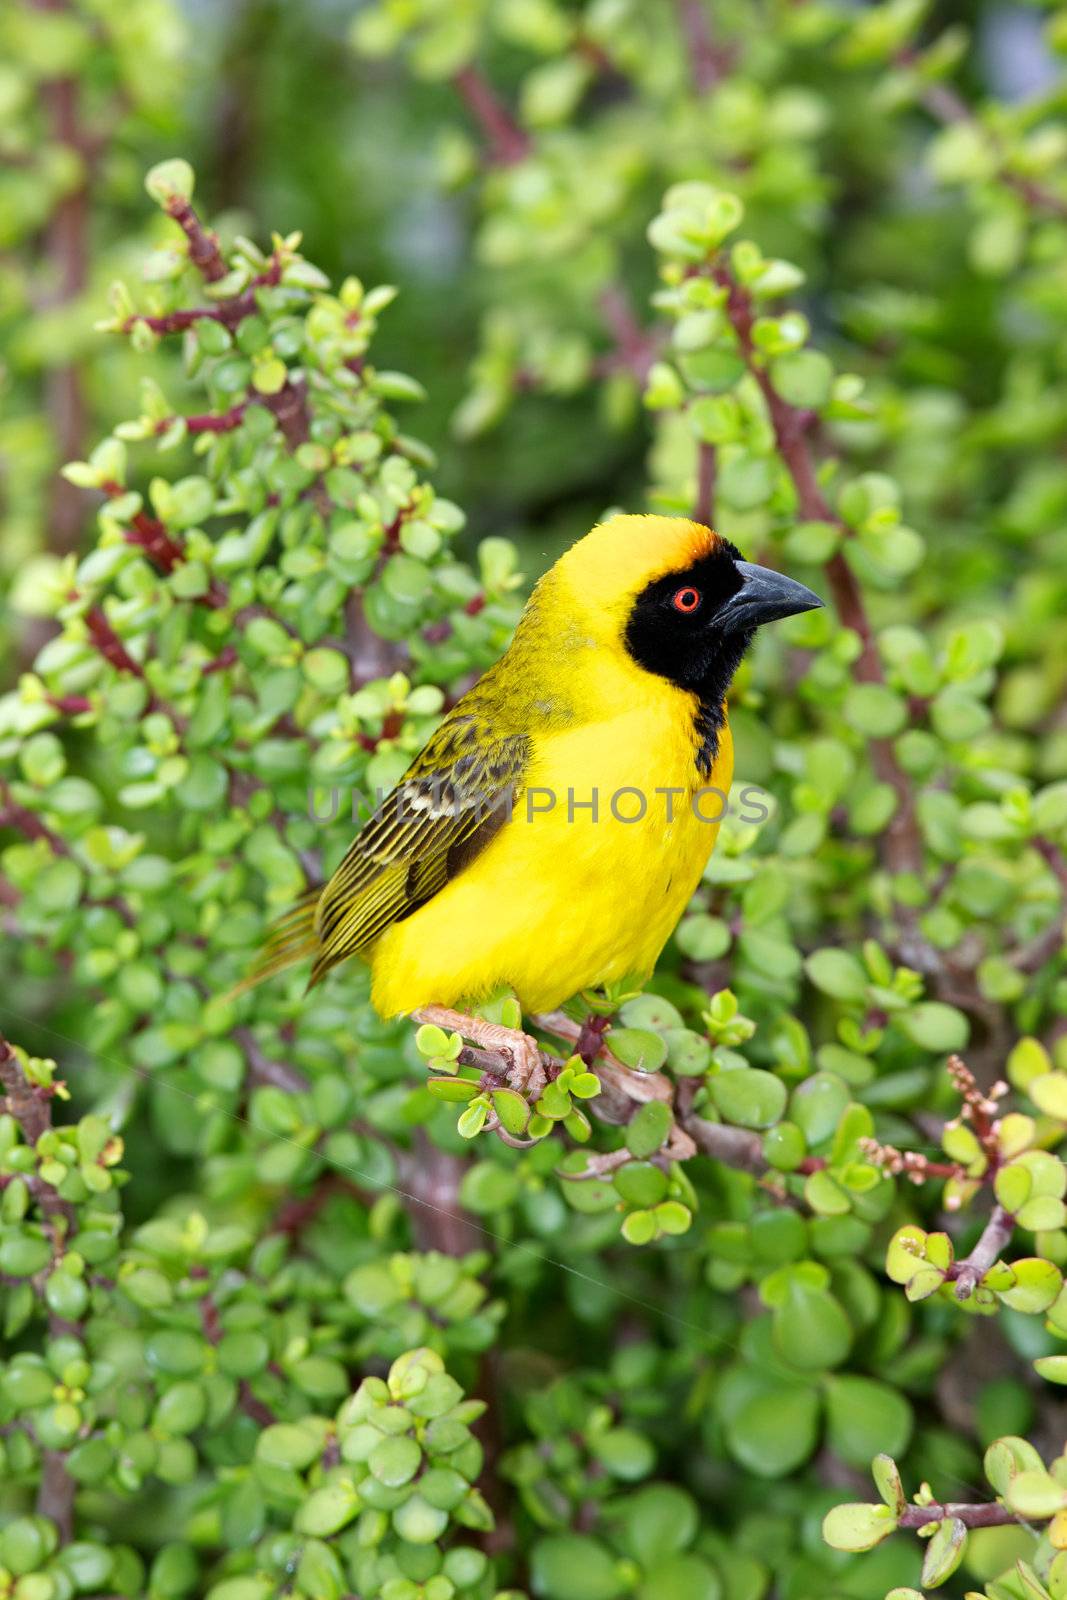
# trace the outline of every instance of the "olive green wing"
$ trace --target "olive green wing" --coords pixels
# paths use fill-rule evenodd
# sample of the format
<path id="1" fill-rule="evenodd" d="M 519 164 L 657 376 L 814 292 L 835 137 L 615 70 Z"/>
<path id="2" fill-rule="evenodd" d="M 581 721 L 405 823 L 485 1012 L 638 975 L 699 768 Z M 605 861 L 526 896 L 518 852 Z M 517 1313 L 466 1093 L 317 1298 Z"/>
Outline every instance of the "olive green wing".
<path id="1" fill-rule="evenodd" d="M 374 942 L 390 925 L 410 915 L 458 875 L 508 821 L 515 796 L 524 783 L 531 744 L 526 734 L 488 737 L 483 723 L 473 714 L 457 712 L 445 720 L 392 793 L 369 818 L 316 902 L 313 921 L 316 949 L 311 981 L 316 984 L 333 965 Z"/>

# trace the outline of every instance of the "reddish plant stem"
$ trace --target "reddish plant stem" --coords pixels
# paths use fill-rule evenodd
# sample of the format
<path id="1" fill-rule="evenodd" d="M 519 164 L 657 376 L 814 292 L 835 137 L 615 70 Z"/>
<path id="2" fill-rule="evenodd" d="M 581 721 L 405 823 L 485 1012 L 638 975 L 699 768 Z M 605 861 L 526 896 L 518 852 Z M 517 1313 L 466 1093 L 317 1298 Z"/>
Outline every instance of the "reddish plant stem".
<path id="1" fill-rule="evenodd" d="M 1067 219 L 1067 200 L 1054 193 L 1035 181 L 1019 174 L 1004 171 L 1001 175 L 1004 182 L 1018 194 L 1028 206 L 1035 210 L 1045 211 L 1061 219 Z"/>
<path id="2" fill-rule="evenodd" d="M 752 335 L 754 312 L 750 297 L 724 266 L 714 269 L 715 280 L 727 290 L 727 311 L 746 361 L 764 396 L 780 453 L 794 483 L 801 518 L 832 523 L 848 538 L 850 530 L 832 509 L 819 483 L 806 435 L 810 415 L 785 401 L 776 391 L 765 368 L 758 363 Z M 898 763 L 889 739 L 870 740 L 871 760 L 879 780 L 891 786 L 897 797 L 896 812 L 885 833 L 883 849 L 887 866 L 892 873 L 920 872 L 923 864 L 923 847 L 911 787 Z M 884 674 L 860 588 L 840 548 L 826 564 L 826 572 L 839 621 L 859 637 L 861 648 L 855 667 L 857 679 L 868 684 L 884 684 Z"/>
<path id="3" fill-rule="evenodd" d="M 367 620 L 360 589 L 353 589 L 345 604 L 345 629 L 344 648 L 350 663 L 352 683 L 355 687 L 405 668 L 409 661 L 407 646 L 402 640 L 389 640 L 376 633 Z"/>
<path id="4" fill-rule="evenodd" d="M 1049 961 L 1060 954 L 1064 948 L 1065 932 L 1064 921 L 1062 913 L 1044 930 L 1014 952 L 1009 958 L 1014 966 L 1021 972 L 1029 975 L 1038 972 Z"/>
<path id="5" fill-rule="evenodd" d="M 1018 1518 L 1005 1506 L 995 1503 L 972 1505 L 951 1503 L 923 1505 L 907 1505 L 897 1518 L 898 1529 L 917 1530 L 930 1524 L 949 1519 L 960 1521 L 968 1528 L 978 1528 L 1002 1526 L 1017 1522 Z"/>
<path id="6" fill-rule="evenodd" d="M 582 1021 L 581 1030 L 573 1044 L 573 1053 L 581 1058 L 587 1067 L 591 1067 L 601 1053 L 604 1047 L 604 1036 L 610 1024 L 609 1017 L 592 1014 Z"/>
<path id="7" fill-rule="evenodd" d="M 201 669 L 202 675 L 206 676 L 219 671 L 227 670 L 238 663 L 239 658 L 236 649 L 233 645 L 226 645 L 218 655 L 204 664 Z"/>
<path id="8" fill-rule="evenodd" d="M 209 433 L 220 434 L 235 430 L 243 419 L 249 403 L 247 400 L 238 403 L 225 412 L 217 414 L 209 413 L 186 416 L 184 419 L 187 430 L 192 434 Z M 174 419 L 157 425 L 157 433 L 165 431 Z"/>
<path id="9" fill-rule="evenodd" d="M 0 1080 L 9 1113 L 19 1125 L 28 1144 L 33 1147 L 51 1125 L 50 1103 L 51 1095 L 27 1079 L 12 1048 L 6 1039 L 0 1037 Z M 53 1198 L 58 1199 L 55 1190 L 48 1186 Z"/>
<path id="10" fill-rule="evenodd" d="M 69 304 L 84 292 L 88 279 L 89 257 L 88 230 L 88 145 L 80 125 L 79 86 L 74 76 L 44 81 L 39 91 L 53 142 L 66 147 L 83 169 L 78 182 L 58 200 L 46 227 L 45 252 L 53 281 L 41 308 Z M 80 371 L 73 359 L 49 368 L 45 379 L 47 413 L 59 463 L 82 456 L 87 411 Z M 77 547 L 83 522 L 84 504 L 81 491 L 57 473 L 50 479 L 48 513 L 49 546 L 62 554 Z M 39 10 L 54 12 L 66 10 L 65 0 L 34 0 Z"/>
<path id="11" fill-rule="evenodd" d="M 28 1080 L 8 1042 L 0 1037 L 0 1081 L 7 1110 L 19 1125 L 28 1144 L 32 1147 L 51 1126 L 51 1093 Z M 68 1472 L 65 1452 L 45 1448 L 42 1452 L 42 1473 L 36 1500 L 36 1512 L 56 1525 L 61 1543 L 70 1543 L 74 1533 L 75 1482 Z M 33 1187 L 34 1195 L 48 1223 L 56 1253 L 62 1255 L 63 1243 L 75 1226 L 74 1208 L 62 1199 L 52 1185 L 38 1181 Z M 81 1336 L 81 1325 L 48 1311 L 49 1337 Z"/>
<path id="12" fill-rule="evenodd" d="M 221 301 L 217 307 L 202 307 L 155 316 L 132 315 L 123 326 L 126 332 L 139 321 L 162 333 L 181 331 L 202 318 L 216 320 L 232 328 L 257 310 L 256 289 L 279 284 L 283 263 L 276 252 L 267 268 L 240 294 Z M 216 233 L 204 226 L 188 199 L 174 195 L 166 206 L 167 213 L 181 228 L 188 242 L 190 259 L 208 282 L 219 282 L 228 272 Z M 288 449 L 294 451 L 309 438 L 310 426 L 306 383 L 288 380 L 277 394 L 260 396 L 263 404 L 274 414 Z M 158 521 L 141 512 L 132 521 L 140 542 L 166 571 L 170 571 L 183 554 Z M 249 400 L 236 403 L 227 413 L 199 415 L 185 419 L 191 432 L 226 432 L 239 425 Z M 319 485 L 311 493 L 324 516 L 330 511 L 329 499 Z M 216 607 L 225 603 L 224 591 L 213 583 L 205 602 Z M 114 492 L 119 486 L 105 485 L 106 492 Z M 168 423 L 163 423 L 158 431 L 164 431 Z"/>
<path id="13" fill-rule="evenodd" d="M 412 1153 L 401 1161 L 401 1179 L 407 1186 L 407 1212 L 418 1249 L 460 1258 L 485 1247 L 486 1234 L 460 1205 L 459 1193 L 466 1166 L 461 1158 L 439 1149 L 421 1128 L 414 1133 Z M 487 1408 L 473 1426 L 486 1457 L 478 1485 L 494 1513 L 496 1527 L 478 1540 L 489 1553 L 507 1546 L 513 1538 L 509 1494 L 494 1468 L 504 1444 L 500 1374 L 490 1352 L 480 1360 L 476 1392 Z"/>
<path id="14" fill-rule="evenodd" d="M 200 307 L 177 310 L 163 314 L 136 313 L 127 318 L 120 329 L 124 333 L 130 333 L 137 323 L 142 323 L 161 336 L 185 331 L 201 320 L 224 321 L 219 307 Z"/>
<path id="15" fill-rule="evenodd" d="M 288 450 L 293 453 L 310 438 L 311 415 L 309 410 L 307 384 L 305 380 L 294 381 L 287 379 L 282 389 L 275 394 L 261 397 L 263 403 L 274 415 Z M 322 480 L 318 478 L 305 492 L 321 516 L 327 519 L 334 508 L 332 500 Z"/>
<path id="16" fill-rule="evenodd" d="M 66 715 L 75 715 L 84 713 L 92 710 L 92 702 L 85 696 L 71 694 L 58 696 L 51 695 L 47 696 L 48 702 L 57 710 Z"/>
<path id="17" fill-rule="evenodd" d="M 1033 840 L 1033 846 L 1048 864 L 1067 896 L 1067 858 L 1059 848 L 1052 841 L 1039 837 Z"/>
<path id="18" fill-rule="evenodd" d="M 146 554 L 164 574 L 169 574 L 186 559 L 185 547 L 170 535 L 162 522 L 141 510 L 131 518 L 131 527 L 123 531 L 127 541 L 144 549 Z M 216 579 L 212 578 L 207 589 L 196 597 L 200 603 L 214 609 L 220 609 L 228 603 L 228 590 Z"/>
<path id="19" fill-rule="evenodd" d="M 290 1239 L 297 1240 L 315 1220 L 331 1199 L 341 1195 L 353 1198 L 368 1210 L 373 1206 L 375 1197 L 360 1188 L 340 1172 L 327 1172 L 318 1179 L 310 1194 L 301 1197 L 290 1196 L 279 1208 L 269 1226 L 269 1232 L 286 1234 Z"/>
<path id="20" fill-rule="evenodd" d="M 1067 861 L 1062 852 L 1052 841 L 1036 837 L 1032 842 L 1033 847 L 1047 863 L 1061 887 L 1061 902 L 1058 914 L 1048 927 L 1016 951 L 1010 958 L 1019 971 L 1030 974 L 1038 971 L 1047 962 L 1062 953 L 1067 932 Z"/>
<path id="21" fill-rule="evenodd" d="M 988 1162 L 988 1178 L 994 1176 L 1001 1162 L 998 1134 L 999 1101 L 1007 1091 L 1007 1085 L 1001 1081 L 988 1092 L 980 1085 L 974 1073 L 958 1054 L 952 1054 L 946 1063 L 947 1071 L 955 1089 L 961 1100 L 961 1119 L 970 1123 Z"/>
<path id="22" fill-rule="evenodd" d="M 636 318 L 627 290 L 619 283 L 609 283 L 598 296 L 598 305 L 603 321 L 615 340 L 616 350 L 609 359 L 609 365 L 620 366 L 631 372 L 639 383 L 644 383 L 658 353 L 659 342 L 655 335 L 646 332 Z"/>
<path id="23" fill-rule="evenodd" d="M 185 331 L 200 321 L 209 320 L 216 321 L 231 329 L 258 310 L 255 292 L 258 288 L 278 285 L 281 277 L 281 260 L 275 255 L 267 269 L 257 275 L 243 292 L 221 301 L 217 305 L 178 309 L 162 314 L 134 313 L 123 323 L 121 331 L 128 333 L 138 323 L 142 323 L 161 336 Z M 189 213 L 196 217 L 190 206 Z"/>
<path id="24" fill-rule="evenodd" d="M 85 619 L 91 642 L 105 660 L 117 670 L 144 679 L 144 668 L 127 650 L 107 619 L 100 605 L 94 605 L 87 611 Z M 224 588 L 213 579 L 209 590 L 198 598 L 201 603 L 216 608 L 225 605 L 228 597 Z M 66 702 L 52 700 L 63 710 L 69 712 L 91 710 L 91 703 L 76 697 L 67 697 Z M 233 658 L 222 659 L 225 649 L 216 660 L 205 665 L 203 672 L 210 672 L 232 664 Z M 154 695 L 150 695 L 149 705 L 154 707 L 157 703 Z M 171 712 L 172 720 L 178 723 L 178 714 Z M 130 543 L 139 543 L 137 539 L 130 539 Z"/>
<path id="25" fill-rule="evenodd" d="M 950 1162 L 928 1161 L 925 1170 L 927 1177 L 936 1180 L 964 1179 L 966 1175 L 965 1171 L 959 1164 Z"/>
<path id="26" fill-rule="evenodd" d="M 67 1469 L 66 1458 L 63 1452 L 47 1449 L 42 1452 L 42 1474 L 37 1496 L 36 1509 L 38 1515 L 48 1518 L 57 1528 L 61 1544 L 70 1544 L 74 1535 L 74 1507 L 76 1486 Z"/>
<path id="27" fill-rule="evenodd" d="M 123 531 L 127 542 L 142 548 L 151 561 L 165 574 L 170 574 L 184 559 L 184 550 L 168 533 L 160 520 L 149 515 L 142 510 L 135 513 L 131 520 L 131 527 Z"/>
<path id="28" fill-rule="evenodd" d="M 677 1135 L 687 1136 L 698 1149 L 727 1165 L 750 1173 L 764 1183 L 780 1177 L 770 1169 L 764 1156 L 760 1135 L 738 1127 L 707 1121 L 692 1110 L 696 1081 L 688 1078 L 674 1085 L 656 1074 L 633 1074 L 610 1056 L 610 1034 L 605 1038 L 600 1018 L 588 1018 L 580 1025 L 560 1011 L 534 1018 L 537 1028 L 566 1041 L 572 1053 L 579 1054 L 601 1079 L 601 1093 L 589 1107 L 600 1121 L 620 1126 L 629 1120 L 636 1103 L 657 1097 L 672 1109 Z M 822 1157 L 809 1157 L 795 1170 L 804 1177 L 828 1165 Z M 626 1079 L 642 1084 L 645 1091 L 638 1096 L 616 1092 Z M 555 1077 L 563 1063 L 542 1055 L 549 1078 Z"/>
<path id="29" fill-rule="evenodd" d="M 278 393 L 263 397 L 263 403 L 274 415 L 289 451 L 293 452 L 309 439 L 310 419 L 307 404 L 306 383 L 288 380 Z"/>
<path id="30" fill-rule="evenodd" d="M 447 1255 L 461 1257 L 485 1247 L 485 1233 L 462 1208 L 459 1201 L 459 1190 L 466 1168 L 462 1159 L 439 1149 L 420 1128 L 414 1132 L 412 1156 L 403 1163 L 402 1178 L 408 1189 L 408 1212 L 417 1246 L 420 1250 L 435 1250 Z"/>
<path id="31" fill-rule="evenodd" d="M 918 95 L 919 104 L 937 121 L 947 126 L 978 121 L 969 105 L 951 86 L 944 83 L 929 83 L 921 86 Z M 1060 218 L 1067 218 L 1067 199 L 1052 191 L 1037 181 L 1011 170 L 1003 163 L 998 174 L 1002 182 L 1011 189 L 1033 210 L 1043 211 Z M 898 53 L 897 60 L 904 67 L 915 65 L 915 51 L 906 49 Z"/>
<path id="32" fill-rule="evenodd" d="M 235 1030 L 234 1037 L 242 1048 L 249 1070 L 249 1080 L 252 1085 L 269 1085 L 280 1089 L 289 1094 L 299 1094 L 307 1091 L 310 1086 L 306 1077 L 295 1067 L 269 1058 L 259 1045 L 250 1027 L 242 1026 Z"/>
<path id="33" fill-rule="evenodd" d="M 238 1384 L 238 1402 L 242 1410 L 261 1427 L 267 1427 L 277 1422 L 278 1418 L 271 1408 L 254 1395 L 248 1380 L 242 1378 Z M 199 1302 L 201 1324 L 205 1337 L 212 1346 L 218 1346 L 223 1336 L 223 1329 L 216 1304 L 209 1292 Z M 204 1269 L 193 1268 L 189 1276 L 200 1276 Z"/>
<path id="34" fill-rule="evenodd" d="M 118 671 L 125 672 L 143 679 L 144 671 L 140 664 L 129 654 L 107 619 L 101 607 L 97 605 L 90 608 L 86 615 L 86 623 L 92 643 L 102 656 Z"/>
<path id="35" fill-rule="evenodd" d="M 693 87 L 699 95 L 706 94 L 720 80 L 730 64 L 727 54 L 716 47 L 712 35 L 709 19 L 701 0 L 676 0 L 676 10 L 687 50 Z"/>
<path id="36" fill-rule="evenodd" d="M 594 39 L 585 34 L 577 33 L 573 42 L 575 51 L 595 68 L 597 72 L 607 77 L 615 77 L 625 81 L 625 75 L 616 65 L 607 51 Z"/>
<path id="37" fill-rule="evenodd" d="M 0 779 L 0 825 L 7 825 L 17 828 L 28 840 L 45 840 L 55 855 L 69 855 L 70 851 L 66 841 L 52 831 L 36 813 L 14 801 L 6 780 Z"/>
<path id="38" fill-rule="evenodd" d="M 276 1414 L 266 1403 L 261 1401 L 255 1396 L 247 1379 L 240 1379 L 238 1385 L 238 1398 L 242 1411 L 262 1428 L 270 1426 L 278 1421 Z"/>
<path id="39" fill-rule="evenodd" d="M 890 1144 L 885 1144 L 873 1138 L 864 1138 L 859 1141 L 860 1149 L 870 1162 L 889 1175 L 902 1176 L 914 1184 L 919 1185 L 928 1181 L 957 1179 L 961 1181 L 966 1178 L 966 1169 L 957 1163 L 931 1160 L 919 1151 L 906 1151 Z"/>
<path id="40" fill-rule="evenodd" d="M 214 319 L 232 328 L 257 309 L 256 289 L 279 283 L 283 264 L 277 252 L 268 265 L 242 293 L 220 302 L 218 306 L 171 312 L 160 316 L 132 316 L 123 326 L 127 330 L 140 320 L 160 333 L 180 332 L 202 318 Z M 408 660 L 404 645 L 380 640 L 366 624 L 358 591 L 354 591 L 348 604 L 350 656 L 357 681 L 365 650 L 360 640 L 368 638 L 366 657 L 375 656 L 368 677 L 388 674 Z M 204 227 L 189 201 L 175 197 L 166 210 L 188 238 L 190 258 L 209 281 L 219 281 L 227 271 L 216 234 Z M 292 453 L 310 438 L 310 419 L 306 382 L 288 380 L 278 394 L 255 397 L 273 413 L 286 445 Z M 133 519 L 131 542 L 142 544 L 167 573 L 184 555 L 183 548 L 170 538 L 163 526 L 143 512 Z M 238 425 L 250 399 L 236 403 L 227 413 L 186 418 L 191 432 L 224 432 Z M 314 483 L 308 494 L 322 516 L 329 516 L 333 505 L 322 481 Z M 214 579 L 201 601 L 217 609 L 228 603 L 227 586 Z M 239 627 L 261 608 L 247 607 L 234 618 Z M 112 642 L 107 641 L 113 664 L 120 664 Z M 120 485 L 105 485 L 105 492 L 122 493 Z"/>
<path id="41" fill-rule="evenodd" d="M 532 142 L 529 136 L 517 123 L 484 76 L 475 66 L 469 64 L 455 73 L 451 81 L 478 123 L 486 139 L 488 159 L 492 165 L 514 165 L 526 158 L 532 150 Z"/>
<path id="42" fill-rule="evenodd" d="M 218 282 L 228 274 L 226 264 L 222 255 L 217 234 L 204 227 L 188 199 L 175 194 L 167 203 L 166 212 L 182 230 L 188 242 L 189 259 L 207 281 Z"/>
<path id="43" fill-rule="evenodd" d="M 169 533 L 162 521 L 141 509 L 132 515 L 129 527 L 122 531 L 127 542 L 142 549 L 159 570 L 168 575 L 187 558 L 184 546 Z M 216 580 L 212 579 L 208 590 L 199 597 L 200 602 L 214 608 L 220 608 L 228 602 L 227 590 Z M 104 493 L 114 500 L 125 492 L 123 485 L 110 479 L 101 486 Z"/>

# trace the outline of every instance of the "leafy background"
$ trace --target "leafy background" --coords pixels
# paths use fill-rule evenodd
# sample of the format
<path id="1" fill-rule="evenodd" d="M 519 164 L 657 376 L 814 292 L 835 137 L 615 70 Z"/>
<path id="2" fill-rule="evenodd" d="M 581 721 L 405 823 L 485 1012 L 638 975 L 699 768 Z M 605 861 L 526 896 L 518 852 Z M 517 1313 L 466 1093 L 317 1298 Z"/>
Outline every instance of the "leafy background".
<path id="1" fill-rule="evenodd" d="M 507 0 L 305 5 L 13 0 L 0 17 L 0 480 L 7 693 L 0 702 L 0 880 L 5 950 L 0 1135 L 0 1592 L 25 1600 L 91 1596 L 432 1600 L 528 1593 L 554 1600 L 699 1600 L 984 1593 L 997 1600 L 1067 1596 L 1067 1465 L 1063 1458 L 1067 1113 L 1065 591 L 1065 13 L 1055 6 Z M 299 975 L 232 999 L 270 918 L 346 848 L 350 792 L 393 782 L 451 697 L 504 648 L 529 581 L 607 509 L 695 513 L 832 602 L 761 639 L 733 695 L 739 779 L 771 797 L 764 823 L 730 817 L 704 882 L 646 993 L 585 996 L 540 1029 L 551 1083 L 532 1105 L 500 1056 L 374 1018 L 356 966 L 307 998 Z"/>

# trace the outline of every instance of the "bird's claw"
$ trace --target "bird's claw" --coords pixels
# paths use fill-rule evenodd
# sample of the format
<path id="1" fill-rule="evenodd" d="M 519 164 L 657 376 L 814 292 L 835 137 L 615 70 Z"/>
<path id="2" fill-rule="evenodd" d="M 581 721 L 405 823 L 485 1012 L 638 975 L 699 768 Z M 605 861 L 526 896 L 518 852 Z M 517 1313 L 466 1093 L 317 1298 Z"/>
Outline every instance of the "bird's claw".
<path id="1" fill-rule="evenodd" d="M 535 1040 L 523 1031 L 455 1011 L 449 1008 L 431 1005 L 412 1012 L 412 1020 L 421 1023 L 430 1023 L 460 1036 L 485 1049 L 500 1054 L 509 1065 L 506 1074 L 506 1084 L 532 1102 L 538 1099 L 547 1081 L 540 1048 Z"/>
<path id="2" fill-rule="evenodd" d="M 536 1102 L 545 1087 L 547 1079 L 540 1049 L 535 1040 L 520 1030 L 506 1030 L 514 1042 L 503 1047 L 511 1053 L 512 1067 L 508 1075 L 508 1084 L 531 1101 Z"/>

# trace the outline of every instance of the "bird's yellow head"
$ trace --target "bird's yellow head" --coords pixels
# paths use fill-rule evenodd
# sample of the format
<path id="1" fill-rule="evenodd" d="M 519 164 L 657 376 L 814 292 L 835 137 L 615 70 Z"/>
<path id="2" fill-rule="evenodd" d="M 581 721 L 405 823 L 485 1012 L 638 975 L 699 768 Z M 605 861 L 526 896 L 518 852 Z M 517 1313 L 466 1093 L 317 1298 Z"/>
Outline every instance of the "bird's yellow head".
<path id="1" fill-rule="evenodd" d="M 563 555 L 542 583 L 552 598 L 554 615 L 567 615 L 585 643 L 623 656 L 643 670 L 697 693 L 702 701 L 720 704 L 756 626 L 823 605 L 811 590 L 780 573 L 744 561 L 736 547 L 705 526 L 686 519 L 652 515 L 619 515 L 596 527 Z"/>

